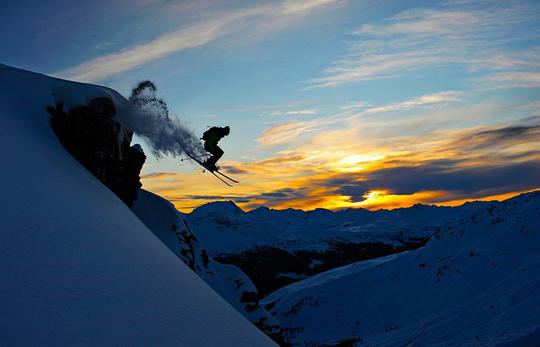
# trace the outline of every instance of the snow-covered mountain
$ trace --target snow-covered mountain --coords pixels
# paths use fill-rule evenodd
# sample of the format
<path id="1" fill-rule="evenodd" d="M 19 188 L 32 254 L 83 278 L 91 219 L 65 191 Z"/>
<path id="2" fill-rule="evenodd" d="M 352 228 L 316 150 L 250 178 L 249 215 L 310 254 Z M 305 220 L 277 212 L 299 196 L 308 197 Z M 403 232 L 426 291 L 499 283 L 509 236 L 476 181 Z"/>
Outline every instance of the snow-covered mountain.
<path id="1" fill-rule="evenodd" d="M 423 246 L 445 221 L 452 220 L 467 212 L 483 205 L 483 203 L 471 203 L 455 208 L 418 205 L 404 209 L 371 211 L 360 209 L 352 209 L 334 212 L 322 209 L 304 211 L 291 209 L 283 210 L 260 208 L 246 213 L 229 201 L 209 203 L 198 208 L 188 215 L 189 222 L 194 232 L 205 246 L 211 257 L 221 262 L 236 265 L 251 278 L 261 293 L 265 295 L 285 285 L 352 262 L 375 258 Z"/>
<path id="2" fill-rule="evenodd" d="M 540 346 L 540 191 L 520 196 L 500 203 L 494 202 L 468 212 L 452 221 L 447 221 L 437 232 L 432 240 L 423 247 L 415 250 L 352 264 L 323 273 L 280 289 L 264 299 L 263 303 L 289 332 L 289 339 L 297 346 L 353 346 L 357 345 L 378 346 Z"/>
<path id="3" fill-rule="evenodd" d="M 428 228 L 444 219 L 453 218 L 461 209 L 420 205 L 406 209 L 372 211 L 361 209 L 351 209 L 335 212 L 323 209 L 308 211 L 291 209 L 275 210 L 263 207 L 245 213 L 231 201 L 225 201 L 206 204 L 194 210 L 188 217 L 190 221 L 197 230 L 212 254 L 217 255 L 240 252 L 258 247 L 282 247 L 292 251 L 301 249 L 326 250 L 332 242 L 343 241 L 354 243 L 386 240 L 390 243 L 403 239 L 429 236 L 433 232 Z"/>
<path id="4" fill-rule="evenodd" d="M 64 149 L 52 129 L 46 107 L 61 101 L 67 106 L 85 105 L 95 97 L 108 97 L 119 110 L 126 101 L 115 91 L 102 87 L 65 81 L 5 66 L 0 64 L 0 146 L 2 150 L 2 168 L 0 172 L 0 271 L 2 278 L 0 289 L 0 345 L 78 345 L 101 346 L 109 345 L 150 346 L 271 346 L 276 345 L 216 293 L 158 239 L 121 200 L 89 172 Z"/>

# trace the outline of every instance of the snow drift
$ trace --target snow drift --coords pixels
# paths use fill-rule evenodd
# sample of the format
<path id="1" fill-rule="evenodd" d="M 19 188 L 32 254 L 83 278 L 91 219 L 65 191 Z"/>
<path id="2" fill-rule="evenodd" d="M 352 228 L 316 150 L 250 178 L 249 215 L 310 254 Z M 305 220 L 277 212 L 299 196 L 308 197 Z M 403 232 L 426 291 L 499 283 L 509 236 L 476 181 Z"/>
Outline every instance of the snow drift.
<path id="1" fill-rule="evenodd" d="M 0 146 L 3 152 L 0 174 L 0 271 L 2 278 L 0 289 L 0 345 L 109 345 L 240 346 L 270 346 L 274 343 L 245 319 L 172 254 L 120 200 L 66 152 L 52 131 L 45 107 L 61 99 L 67 107 L 85 103 L 96 97 L 109 97 L 119 110 L 128 102 L 113 90 L 102 87 L 65 81 L 0 65 Z"/>

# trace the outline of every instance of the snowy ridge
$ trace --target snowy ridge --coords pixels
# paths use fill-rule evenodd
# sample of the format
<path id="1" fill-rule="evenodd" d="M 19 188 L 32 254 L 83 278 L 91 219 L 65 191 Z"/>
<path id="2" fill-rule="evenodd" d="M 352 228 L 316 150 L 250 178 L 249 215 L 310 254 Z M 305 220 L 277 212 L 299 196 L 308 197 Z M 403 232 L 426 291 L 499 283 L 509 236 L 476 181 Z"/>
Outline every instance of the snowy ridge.
<path id="1" fill-rule="evenodd" d="M 372 211 L 361 209 L 350 209 L 334 212 L 323 209 L 308 211 L 290 209 L 282 210 L 275 210 L 263 207 L 248 212 L 244 212 L 231 201 L 220 201 L 206 204 L 196 209 L 188 215 L 188 219 L 212 255 L 216 255 L 240 252 L 262 246 L 271 246 L 290 250 L 313 249 L 322 250 L 328 249 L 332 241 L 360 242 L 383 241 L 397 245 L 395 240 L 431 236 L 438 225 L 484 204 L 466 204 L 457 208 L 420 205 L 401 209 Z"/>
<path id="2" fill-rule="evenodd" d="M 165 247 L 124 204 L 65 151 L 51 129 L 46 107 L 62 100 L 68 105 L 84 104 L 94 97 L 109 96 L 120 110 L 125 100 L 116 92 L 102 87 L 65 81 L 0 65 L 0 145 L 3 150 L 0 178 L 0 245 L 0 271 L 3 279 L 0 288 L 1 345 L 74 345 L 247 346 L 271 346 L 275 344 L 236 311 Z"/>
<path id="3" fill-rule="evenodd" d="M 454 221 L 445 223 L 434 239 L 421 249 L 342 267 L 285 287 L 267 297 L 264 301 L 281 324 L 291 332 L 290 337 L 296 346 L 308 346 L 320 344 L 334 344 L 345 341 L 355 345 L 361 342 L 371 346 L 496 346 L 537 346 L 540 326 L 540 211 L 540 192 L 533 192 L 499 203 L 491 203 Z"/>

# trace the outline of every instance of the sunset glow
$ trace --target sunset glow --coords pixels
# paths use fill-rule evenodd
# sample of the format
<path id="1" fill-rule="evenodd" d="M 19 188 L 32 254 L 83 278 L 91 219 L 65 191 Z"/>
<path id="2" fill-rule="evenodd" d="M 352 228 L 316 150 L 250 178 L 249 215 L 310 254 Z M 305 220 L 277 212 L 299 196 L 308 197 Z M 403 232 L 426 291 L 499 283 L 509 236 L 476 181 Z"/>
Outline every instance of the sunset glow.
<path id="1" fill-rule="evenodd" d="M 153 148 L 142 138 L 135 136 L 134 141 L 140 143 L 148 157 L 143 168 L 143 187 L 169 199 L 184 212 L 211 201 L 230 199 L 246 210 L 265 205 L 275 208 L 330 209 L 357 207 L 373 209 L 407 207 L 416 203 L 453 205 L 476 199 L 501 199 L 540 188 L 540 4 L 536 1 L 424 1 L 394 2 L 338 0 L 311 1 L 297 0 L 198 2 L 141 1 L 91 2 L 64 14 L 62 8 L 42 9 L 53 22 L 77 23 L 77 39 L 92 49 L 76 50 L 67 24 L 43 30 L 38 23 L 28 19 L 29 30 L 19 33 L 25 47 L 12 47 L 4 53 L 4 62 L 63 78 L 109 86 L 126 96 L 140 80 L 152 79 L 173 115 L 199 138 L 208 127 L 229 125 L 232 133 L 219 143 L 225 154 L 219 163 L 223 171 L 241 181 L 232 189 L 183 158 L 153 156 Z M 12 3 L 13 12 L 26 13 L 23 4 Z M 8 43 L 12 32 L 5 29 L 0 35 Z M 3 17 L 4 23 L 16 25 L 8 15 Z M 62 60 L 55 59 L 52 52 L 62 52 Z M 50 44 L 44 51 L 41 42 Z"/>

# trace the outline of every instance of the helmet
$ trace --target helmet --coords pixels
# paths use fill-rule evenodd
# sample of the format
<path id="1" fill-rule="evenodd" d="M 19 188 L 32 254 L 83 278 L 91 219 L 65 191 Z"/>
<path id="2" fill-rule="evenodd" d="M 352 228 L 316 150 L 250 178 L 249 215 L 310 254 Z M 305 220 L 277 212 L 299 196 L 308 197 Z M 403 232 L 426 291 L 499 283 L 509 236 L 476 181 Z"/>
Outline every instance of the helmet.
<path id="1" fill-rule="evenodd" d="M 230 131 L 230 128 L 231 127 L 227 126 L 222 129 L 224 129 L 224 133 L 227 135 L 229 135 Z"/>

